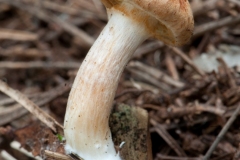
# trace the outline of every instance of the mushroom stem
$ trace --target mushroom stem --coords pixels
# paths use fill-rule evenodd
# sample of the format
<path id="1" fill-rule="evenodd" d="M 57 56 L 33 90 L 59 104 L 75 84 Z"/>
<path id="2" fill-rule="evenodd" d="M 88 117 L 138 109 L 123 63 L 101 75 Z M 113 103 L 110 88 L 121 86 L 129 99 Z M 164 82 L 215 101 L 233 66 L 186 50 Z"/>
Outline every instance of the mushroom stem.
<path id="1" fill-rule="evenodd" d="M 115 94 L 122 71 L 132 56 L 137 47 L 145 40 L 148 38 L 148 34 L 144 27 L 117 10 L 112 9 L 112 10 L 108 12 L 109 17 L 109 21 L 88 53 L 81 66 L 75 79 L 70 95 L 67 107 L 64 124 L 64 130 L 66 141 L 66 145 L 65 149 L 69 152 L 77 154 L 85 160 L 119 160 L 121 159 L 119 155 L 115 150 L 110 131 L 108 122 L 112 107 Z"/>

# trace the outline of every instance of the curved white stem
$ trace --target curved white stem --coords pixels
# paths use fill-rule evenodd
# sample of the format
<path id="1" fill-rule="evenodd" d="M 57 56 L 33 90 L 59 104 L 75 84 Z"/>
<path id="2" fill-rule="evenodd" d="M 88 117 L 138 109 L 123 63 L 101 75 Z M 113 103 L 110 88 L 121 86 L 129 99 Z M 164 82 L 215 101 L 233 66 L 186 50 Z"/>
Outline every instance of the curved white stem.
<path id="1" fill-rule="evenodd" d="M 64 131 L 67 145 L 65 149 L 69 152 L 73 152 L 77 154 L 85 160 L 119 160 L 121 159 L 114 149 L 114 145 L 112 141 L 111 133 L 108 125 L 109 117 L 111 111 L 116 90 L 122 72 L 128 62 L 136 49 L 144 40 L 148 38 L 148 35 L 144 28 L 139 24 L 118 11 L 109 12 L 110 20 L 88 53 L 81 66 L 76 77 L 71 91 L 67 107 L 64 124 L 65 129 Z"/>

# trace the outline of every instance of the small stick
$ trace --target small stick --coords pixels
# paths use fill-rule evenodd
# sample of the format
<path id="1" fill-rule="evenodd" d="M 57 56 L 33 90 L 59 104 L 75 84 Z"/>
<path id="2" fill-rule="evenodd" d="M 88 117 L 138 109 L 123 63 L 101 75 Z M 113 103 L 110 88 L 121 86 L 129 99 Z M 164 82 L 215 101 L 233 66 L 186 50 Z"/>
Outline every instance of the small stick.
<path id="1" fill-rule="evenodd" d="M 0 12 L 3 13 L 10 10 L 11 7 L 10 6 L 5 4 L 1 4 L 0 7 Z"/>
<path id="2" fill-rule="evenodd" d="M 93 14 L 95 15 L 93 16 L 99 16 L 99 18 L 103 20 L 107 20 L 107 13 L 106 15 L 105 11 L 101 10 L 102 11 L 95 9 L 95 8 L 91 2 L 92 1 L 81 0 L 77 0 L 73 2 L 77 9 L 84 10 L 86 10 Z"/>
<path id="3" fill-rule="evenodd" d="M 39 8 L 24 4 L 19 1 L 1 0 L 0 1 L 1 3 L 8 4 L 18 8 L 22 10 L 26 11 L 31 14 L 39 18 L 40 19 L 45 21 L 49 23 L 54 23 L 61 27 L 66 31 L 77 37 L 80 43 L 80 45 L 84 45 L 85 47 L 89 47 L 93 44 L 94 40 L 92 37 L 87 34 L 82 30 L 71 24 L 64 21 L 58 17 L 54 15 L 49 14 L 44 12 L 40 9 Z"/>
<path id="4" fill-rule="evenodd" d="M 36 41 L 38 39 L 38 35 L 30 32 L 17 30 L 9 29 L 5 29 L 1 28 L 0 31 L 0 40 L 6 39 L 10 40 L 25 41 Z"/>
<path id="5" fill-rule="evenodd" d="M 182 157 L 168 156 L 160 154 L 156 154 L 158 155 L 156 156 L 162 160 L 203 160 L 200 158 L 196 157 L 192 158 L 186 157 Z"/>
<path id="6" fill-rule="evenodd" d="M 184 151 L 173 138 L 166 130 L 165 128 L 158 124 L 155 120 L 151 119 L 150 118 L 150 123 L 154 126 L 156 131 L 167 143 L 176 153 L 178 156 L 187 157 L 186 153 Z"/>
<path id="7" fill-rule="evenodd" d="M 177 71 L 176 66 L 170 54 L 166 54 L 166 59 L 165 57 L 166 65 L 167 67 L 169 72 L 173 78 L 175 80 L 179 81 L 179 75 Z"/>
<path id="8" fill-rule="evenodd" d="M 217 146 L 220 141 L 226 133 L 230 127 L 237 117 L 240 111 L 240 103 L 230 118 L 220 132 L 211 146 L 205 155 L 203 159 L 204 160 L 209 160 L 210 157 L 212 153 Z"/>
<path id="9" fill-rule="evenodd" d="M 208 45 L 210 37 L 210 35 L 212 34 L 208 33 L 204 35 L 203 38 L 198 46 L 195 54 L 197 55 L 202 53 L 202 52 L 207 45 Z"/>
<path id="10" fill-rule="evenodd" d="M 30 112 L 34 115 L 41 121 L 54 131 L 55 133 L 63 131 L 63 126 L 60 124 L 54 119 L 42 110 L 33 102 L 26 96 L 17 90 L 14 89 L 10 87 L 5 83 L 2 81 L 0 81 L 0 91 L 1 91 L 7 95 L 12 98 L 23 106 Z"/>
<path id="11" fill-rule="evenodd" d="M 78 69 L 81 64 L 78 62 L 44 62 L 40 61 L 28 62 L 16 62 L 4 61 L 0 63 L 0 68 L 3 69 L 7 68 L 8 69 L 30 69 L 37 68 L 54 69 Z"/>
<path id="12" fill-rule="evenodd" d="M 137 77 L 143 79 L 141 80 L 147 81 L 147 82 L 156 86 L 165 91 L 169 91 L 171 90 L 170 86 L 164 83 L 159 83 L 159 79 L 158 81 L 155 77 L 153 77 L 147 73 L 133 68 L 127 67 L 127 70 L 134 74 Z"/>
<path id="13" fill-rule="evenodd" d="M 153 85 L 142 82 L 137 81 L 132 79 L 133 80 L 128 81 L 124 81 L 123 85 L 124 87 L 133 88 L 131 87 L 135 88 L 137 88 L 133 90 L 138 90 L 140 92 L 146 91 L 150 91 L 155 94 L 158 94 L 160 92 L 159 89 L 158 89 L 154 86 Z M 118 97 L 120 95 L 119 93 Z M 123 92 L 125 92 L 124 90 Z"/>
<path id="14" fill-rule="evenodd" d="M 40 58 L 49 57 L 50 56 L 50 52 L 45 50 L 41 50 L 33 48 L 27 48 L 21 45 L 16 45 L 5 49 L 5 48 L 0 47 L 0 56 L 7 57 L 23 57 L 36 58 Z"/>
<path id="15" fill-rule="evenodd" d="M 139 59 L 145 55 L 154 51 L 155 51 L 160 48 L 164 46 L 164 44 L 158 41 L 155 41 L 148 43 L 140 46 L 135 52 L 132 58 L 133 59 Z"/>
<path id="16" fill-rule="evenodd" d="M 222 109 L 218 108 L 217 108 L 214 106 L 207 105 L 203 104 L 197 104 L 193 106 L 187 105 L 185 106 L 187 107 L 176 107 L 174 106 L 166 108 L 161 108 L 160 106 L 149 104 L 145 104 L 141 107 L 146 108 L 151 108 L 159 111 L 159 113 L 157 113 L 157 115 L 159 118 L 166 119 L 177 118 L 182 117 L 188 115 L 195 114 L 201 112 L 208 112 L 219 116 L 223 116 L 223 115 L 226 111 Z"/>
<path id="17" fill-rule="evenodd" d="M 34 157 L 32 153 L 32 152 L 27 151 L 26 149 L 22 148 L 20 143 L 17 141 L 12 141 L 10 144 L 10 146 L 14 149 L 19 151 L 29 157 L 35 160 L 44 160 L 39 156 Z"/>
<path id="18" fill-rule="evenodd" d="M 234 3 L 240 7 L 240 1 L 238 0 L 229 0 L 229 1 Z"/>
<path id="19" fill-rule="evenodd" d="M 220 0 L 208 0 L 203 2 L 197 1 L 196 0 L 194 5 L 194 1 L 191 6 L 192 6 L 192 10 L 194 15 L 195 16 L 193 17 L 198 16 L 202 14 L 204 14 L 208 12 L 217 8 L 217 2 Z"/>
<path id="20" fill-rule="evenodd" d="M 103 11 L 103 7 L 102 3 L 98 0 L 92 0 L 93 3 L 95 7 L 98 12 L 102 12 Z"/>
<path id="21" fill-rule="evenodd" d="M 48 9 L 55 10 L 53 11 L 65 13 L 70 15 L 79 16 L 86 18 L 89 18 L 94 19 L 98 18 L 102 20 L 107 20 L 107 16 L 106 16 L 102 14 L 92 13 L 94 12 L 83 10 L 84 9 L 74 8 L 66 5 L 55 3 L 57 2 L 47 1 L 42 1 L 43 5 L 43 7 L 47 8 Z M 25 0 L 25 1 L 29 1 L 29 0 Z M 32 0 L 30 0 L 30 1 L 34 1 Z"/>
<path id="22" fill-rule="evenodd" d="M 137 89 L 128 89 L 124 90 L 124 91 L 120 93 L 115 96 L 115 100 L 118 99 L 123 96 L 130 93 L 134 94 L 138 94 L 142 92 L 141 90 Z M 131 83 L 130 81 L 129 83 Z"/>
<path id="23" fill-rule="evenodd" d="M 234 160 L 239 160 L 240 156 L 240 145 L 239 143 L 238 148 L 235 153 L 233 159 Z"/>
<path id="24" fill-rule="evenodd" d="M 62 83 L 65 85 L 63 85 L 61 85 L 54 88 L 45 92 L 36 94 L 32 94 L 32 101 L 34 101 L 38 106 L 42 106 L 48 103 L 57 97 L 69 91 L 71 87 L 70 85 L 66 85 L 67 84 L 72 83 L 67 81 Z M 2 109 L 4 110 L 0 112 L 0 126 L 10 122 L 18 118 L 27 113 L 27 112 L 28 111 L 19 104 L 15 104 L 17 105 L 10 106 L 5 109 Z"/>
<path id="25" fill-rule="evenodd" d="M 230 16 L 217 21 L 211 22 L 209 22 L 207 23 L 196 27 L 194 31 L 193 38 L 196 38 L 208 32 L 215 30 L 224 26 L 225 27 L 226 27 L 230 25 L 236 24 L 240 22 L 240 15 L 236 16 Z"/>
<path id="26" fill-rule="evenodd" d="M 68 157 L 70 156 L 64 155 L 56 152 L 48 151 L 50 150 L 46 150 L 44 151 L 46 156 L 49 158 L 59 160 L 72 160 L 72 158 Z"/>
<path id="27" fill-rule="evenodd" d="M 222 64 L 222 65 L 226 73 L 229 80 L 228 82 L 231 87 L 232 88 L 236 88 L 237 86 L 236 82 L 235 81 L 233 76 L 231 75 L 230 70 L 227 65 L 225 61 L 224 61 L 222 57 L 220 57 L 216 59 Z"/>
<path id="28" fill-rule="evenodd" d="M 174 52 L 176 54 L 179 56 L 191 66 L 197 73 L 203 77 L 205 75 L 203 71 L 196 66 L 190 58 L 179 49 L 178 48 L 170 47 Z"/>
<path id="29" fill-rule="evenodd" d="M 177 88 L 185 87 L 184 86 L 185 84 L 179 81 L 175 80 L 171 77 L 157 69 L 153 67 L 147 65 L 138 61 L 131 61 L 128 65 L 128 67 L 134 67 L 146 73 L 147 73 L 158 80 L 160 80 L 166 83 L 167 84 L 171 85 Z"/>
<path id="30" fill-rule="evenodd" d="M 0 154 L 1 155 L 0 160 L 1 158 L 1 157 L 5 160 L 18 160 L 15 158 L 6 151 L 4 150 L 2 150 Z"/>

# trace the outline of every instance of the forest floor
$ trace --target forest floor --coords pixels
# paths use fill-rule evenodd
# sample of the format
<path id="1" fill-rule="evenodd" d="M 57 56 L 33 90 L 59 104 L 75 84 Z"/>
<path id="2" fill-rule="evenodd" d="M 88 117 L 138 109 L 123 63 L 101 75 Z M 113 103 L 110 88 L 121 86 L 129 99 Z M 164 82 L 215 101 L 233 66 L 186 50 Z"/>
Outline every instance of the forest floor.
<path id="1" fill-rule="evenodd" d="M 146 109 L 149 115 L 149 131 L 151 135 L 153 159 L 160 160 L 240 160 L 240 53 L 240 0 L 190 0 L 195 20 L 195 27 L 193 37 L 187 45 L 177 48 L 170 47 L 155 39 L 147 39 L 137 50 L 122 74 L 114 101 L 115 104 L 126 104 Z M 87 52 L 107 22 L 107 14 L 100 0 L 0 0 L 0 78 L 10 87 L 18 90 L 53 118 L 54 124 L 63 124 L 68 95 L 76 73 Z M 46 156 L 45 149 L 54 152 L 64 153 L 63 144 L 58 140 L 62 138 L 53 134 L 53 128 L 41 123 L 41 119 L 30 113 L 16 101 L 1 93 L 0 98 L 0 160 L 4 159 L 11 160 L 6 155 L 18 160 L 41 159 Z M 19 144 L 29 151 L 23 153 L 19 151 Z M 39 157 L 31 158 L 30 153 Z"/>

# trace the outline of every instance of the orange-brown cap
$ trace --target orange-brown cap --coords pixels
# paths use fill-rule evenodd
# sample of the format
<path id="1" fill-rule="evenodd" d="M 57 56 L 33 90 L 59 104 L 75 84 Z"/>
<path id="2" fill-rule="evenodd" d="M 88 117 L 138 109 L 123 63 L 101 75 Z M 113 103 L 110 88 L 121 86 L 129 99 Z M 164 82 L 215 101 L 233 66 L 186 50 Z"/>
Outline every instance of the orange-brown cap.
<path id="1" fill-rule="evenodd" d="M 113 9 L 121 11 L 125 15 L 130 17 L 134 20 L 138 22 L 142 25 L 146 27 L 147 31 L 154 37 L 160 40 L 169 45 L 176 46 L 180 46 L 188 42 L 192 35 L 193 31 L 194 24 L 192 12 L 189 4 L 188 0 L 102 0 L 103 3 L 108 10 L 112 10 Z"/>

